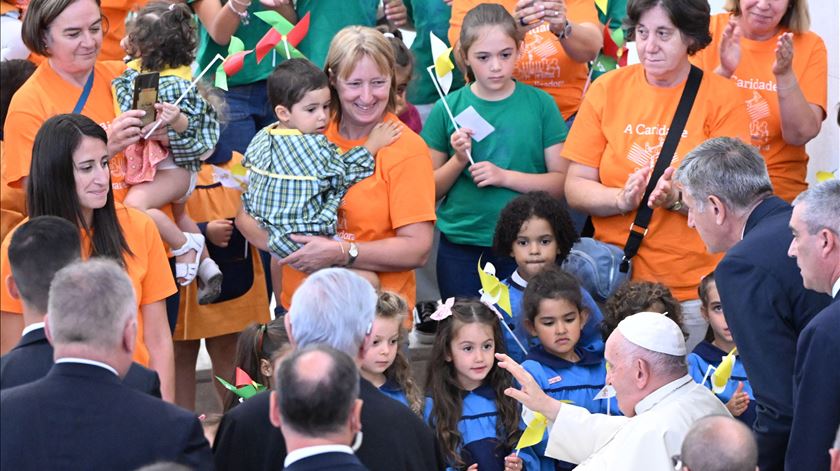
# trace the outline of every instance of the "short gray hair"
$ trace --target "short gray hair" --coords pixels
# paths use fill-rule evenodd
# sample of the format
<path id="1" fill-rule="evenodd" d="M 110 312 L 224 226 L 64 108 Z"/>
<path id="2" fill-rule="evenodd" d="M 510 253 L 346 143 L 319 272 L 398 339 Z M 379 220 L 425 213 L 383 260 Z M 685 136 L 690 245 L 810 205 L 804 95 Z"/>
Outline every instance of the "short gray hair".
<path id="1" fill-rule="evenodd" d="M 353 358 L 357 357 L 365 337 L 370 331 L 374 319 L 377 300 L 377 296 L 371 284 L 361 277 L 349 270 L 340 268 L 329 268 L 318 271 L 307 278 L 294 293 L 288 315 L 292 326 L 291 335 L 298 348 L 313 344 L 326 344 L 347 354 Z"/>
<path id="2" fill-rule="evenodd" d="M 684 439 L 681 450 L 681 458 L 684 465 L 693 471 L 755 471 L 757 464 L 758 456 L 757 445 L 749 428 L 739 421 L 730 417 L 720 415 L 704 417 L 695 422 Z"/>
<path id="3" fill-rule="evenodd" d="M 628 363 L 636 359 L 643 359 L 650 367 L 652 374 L 658 377 L 681 377 L 689 373 L 685 356 L 678 356 L 652 351 L 633 343 L 622 335 L 624 342 L 622 349 L 622 355 Z"/>
<path id="4" fill-rule="evenodd" d="M 794 207 L 801 204 L 805 206 L 801 213 L 801 217 L 807 228 L 808 232 L 812 235 L 823 229 L 827 229 L 840 237 L 840 180 L 827 180 L 812 187 L 797 196 L 793 203 Z"/>
<path id="5" fill-rule="evenodd" d="M 137 308 L 134 290 L 130 280 L 124 269 L 111 259 L 98 258 L 87 261 L 72 263 L 56 273 L 50 288 L 48 310 L 50 330 L 54 344 L 82 344 L 87 346 L 109 350 L 119 345 L 126 321 L 136 316 Z"/>
<path id="6" fill-rule="evenodd" d="M 730 208 L 736 211 L 747 209 L 760 199 L 772 192 L 772 186 L 764 160 L 755 148 L 736 138 L 718 137 L 707 140 L 692 150 L 682 161 L 674 176 L 698 203 L 698 211 L 703 211 L 704 202 L 711 195 L 718 197 Z"/>

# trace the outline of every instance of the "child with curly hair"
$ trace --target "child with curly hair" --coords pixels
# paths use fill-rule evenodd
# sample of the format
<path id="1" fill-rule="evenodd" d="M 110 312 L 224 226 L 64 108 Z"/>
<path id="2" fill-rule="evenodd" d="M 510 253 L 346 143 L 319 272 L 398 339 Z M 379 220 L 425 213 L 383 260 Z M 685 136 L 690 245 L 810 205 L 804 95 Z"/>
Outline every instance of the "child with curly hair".
<path id="1" fill-rule="evenodd" d="M 675 322 L 684 333 L 682 313 L 680 302 L 675 298 L 667 287 L 659 283 L 643 281 L 639 282 L 629 282 L 620 287 L 605 303 L 601 328 L 604 342 L 623 319 L 639 312 L 655 312 L 662 313 Z"/>

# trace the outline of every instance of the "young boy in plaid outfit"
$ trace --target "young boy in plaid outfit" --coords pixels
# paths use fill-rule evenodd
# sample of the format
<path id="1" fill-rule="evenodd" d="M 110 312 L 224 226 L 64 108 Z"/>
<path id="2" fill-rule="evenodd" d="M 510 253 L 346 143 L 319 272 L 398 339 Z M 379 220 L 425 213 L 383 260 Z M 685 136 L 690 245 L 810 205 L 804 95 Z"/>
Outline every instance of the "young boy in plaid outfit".
<path id="1" fill-rule="evenodd" d="M 321 133 L 328 127 L 331 94 L 326 74 L 306 59 L 290 59 L 280 64 L 267 79 L 269 100 L 279 121 L 257 132 L 249 146 L 241 163 L 248 169 L 249 186 L 242 196 L 244 210 L 268 230 L 268 247 L 276 257 L 284 258 L 301 247 L 291 239 L 290 234 L 335 235 L 337 212 L 341 200 L 349 187 L 372 174 L 374 170 L 374 156 L 379 149 L 393 143 L 400 135 L 400 125 L 396 123 L 381 123 L 376 125 L 363 146 L 353 148 L 343 153 Z"/>

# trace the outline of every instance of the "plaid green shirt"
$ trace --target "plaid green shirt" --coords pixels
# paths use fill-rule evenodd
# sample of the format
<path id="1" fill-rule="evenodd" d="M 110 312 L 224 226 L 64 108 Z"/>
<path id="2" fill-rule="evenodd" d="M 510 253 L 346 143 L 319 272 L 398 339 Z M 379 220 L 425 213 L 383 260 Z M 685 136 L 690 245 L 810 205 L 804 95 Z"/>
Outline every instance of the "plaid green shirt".
<path id="1" fill-rule="evenodd" d="M 169 148 L 176 165 L 194 172 L 200 171 L 201 157 L 207 157 L 215 147 L 219 138 L 220 128 L 216 112 L 193 87 L 179 104 L 180 112 L 187 117 L 189 124 L 184 133 L 179 134 L 168 125 Z M 161 71 L 159 85 L 158 102 L 173 103 L 190 87 L 191 72 L 188 67 Z M 124 73 L 112 81 L 113 92 L 121 112 L 130 110 L 133 102 L 134 79 L 139 74 L 136 60 L 130 64 Z"/>
<path id="2" fill-rule="evenodd" d="M 334 235 L 336 231 L 337 210 L 341 200 L 349 187 L 373 173 L 375 163 L 373 155 L 364 147 L 356 147 L 343 154 L 321 134 L 301 134 L 298 130 L 282 129 L 271 125 L 259 131 L 250 144 L 242 161 L 242 165 L 248 168 L 249 185 L 242 197 L 245 210 L 269 230 L 269 249 L 279 257 L 286 257 L 300 247 L 289 238 L 289 234 Z"/>

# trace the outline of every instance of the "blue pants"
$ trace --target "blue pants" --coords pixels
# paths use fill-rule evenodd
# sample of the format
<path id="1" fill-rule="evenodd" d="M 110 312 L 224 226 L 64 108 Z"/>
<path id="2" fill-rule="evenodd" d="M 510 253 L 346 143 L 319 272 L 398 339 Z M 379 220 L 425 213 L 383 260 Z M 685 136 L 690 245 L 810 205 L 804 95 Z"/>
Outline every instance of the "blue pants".
<path id="1" fill-rule="evenodd" d="M 500 258 L 493 253 L 492 248 L 477 246 L 457 244 L 450 241 L 441 232 L 437 258 L 437 276 L 441 299 L 445 301 L 448 297 L 480 297 L 479 290 L 481 286 L 477 270 L 479 256 L 483 266 L 488 262 L 492 262 L 496 269 L 496 276 L 501 280 L 507 279 L 516 268 L 515 259 L 505 256 Z"/>
<path id="2" fill-rule="evenodd" d="M 232 87 L 223 95 L 228 107 L 226 122 L 222 125 L 219 140 L 214 152 L 205 162 L 213 164 L 220 164 L 229 161 L 234 151 L 244 154 L 252 139 L 259 130 L 277 120 L 267 97 L 267 88 L 266 81 L 262 80 L 251 84 Z"/>

